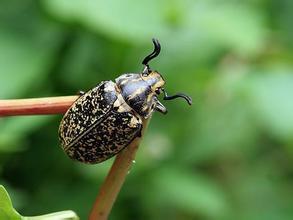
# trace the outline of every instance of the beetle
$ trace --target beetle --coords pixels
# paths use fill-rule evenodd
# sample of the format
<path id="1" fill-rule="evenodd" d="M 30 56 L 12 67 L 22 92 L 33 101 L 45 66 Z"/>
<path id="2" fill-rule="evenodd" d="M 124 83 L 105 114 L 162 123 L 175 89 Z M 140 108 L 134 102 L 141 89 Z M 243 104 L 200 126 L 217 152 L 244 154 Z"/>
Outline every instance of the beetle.
<path id="1" fill-rule="evenodd" d="M 59 128 L 59 138 L 63 149 L 70 158 L 84 163 L 93 164 L 99 163 L 108 159 L 115 155 L 130 144 L 135 138 L 140 137 L 143 125 L 142 120 L 149 118 L 153 111 L 157 111 L 166 115 L 168 109 L 158 100 L 158 96 L 162 93 L 164 94 L 164 100 L 170 100 L 181 97 L 185 99 L 190 106 L 192 102 L 190 97 L 181 93 L 171 96 L 168 95 L 164 89 L 165 81 L 160 73 L 152 70 L 149 66 L 149 61 L 158 56 L 161 50 L 160 42 L 156 39 L 152 39 L 154 46 L 153 52 L 144 58 L 142 63 L 145 67 L 141 73 L 124 73 L 113 81 L 103 81 L 86 93 L 82 92 L 79 97 L 66 112 L 61 121 Z"/>

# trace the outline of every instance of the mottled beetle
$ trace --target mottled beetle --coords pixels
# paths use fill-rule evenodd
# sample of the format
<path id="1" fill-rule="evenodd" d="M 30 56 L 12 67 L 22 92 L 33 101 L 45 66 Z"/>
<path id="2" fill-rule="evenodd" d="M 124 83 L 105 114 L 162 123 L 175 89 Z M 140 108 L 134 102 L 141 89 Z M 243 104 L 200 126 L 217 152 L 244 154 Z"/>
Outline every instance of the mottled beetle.
<path id="1" fill-rule="evenodd" d="M 157 97 L 163 92 L 164 96 L 163 100 L 171 100 L 180 97 L 184 98 L 191 106 L 192 99 L 188 96 L 180 93 L 169 97 L 163 87 L 165 82 L 162 76 L 156 71 L 150 69 L 148 62 L 159 55 L 161 48 L 158 40 L 153 39 L 154 49 L 152 53 L 145 57 L 142 63 L 145 66 L 142 73 L 127 73 L 120 76 L 113 81 L 103 81 L 92 89 L 85 93 L 81 93 L 81 95 L 73 104 L 65 114 L 60 124 L 59 131 L 59 135 L 62 147 L 69 157 L 78 161 L 92 164 L 101 162 L 110 158 L 126 147 L 137 137 L 141 137 L 142 123 L 142 118 L 146 119 L 151 115 L 154 110 L 166 114 L 167 110 Z"/>

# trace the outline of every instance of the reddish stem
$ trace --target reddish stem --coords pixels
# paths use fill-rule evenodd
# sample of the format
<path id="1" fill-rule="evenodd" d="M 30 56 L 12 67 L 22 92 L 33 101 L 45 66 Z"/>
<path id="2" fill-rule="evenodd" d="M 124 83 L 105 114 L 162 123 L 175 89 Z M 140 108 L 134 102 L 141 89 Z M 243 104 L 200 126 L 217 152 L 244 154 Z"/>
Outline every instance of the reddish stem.
<path id="1" fill-rule="evenodd" d="M 31 115 L 54 114 L 61 114 L 66 112 L 67 110 L 78 97 L 79 96 L 62 96 L 58 97 L 35 98 L 27 99 L 22 99 L 4 100 L 0 100 L 0 117 L 6 116 L 25 115 Z"/>

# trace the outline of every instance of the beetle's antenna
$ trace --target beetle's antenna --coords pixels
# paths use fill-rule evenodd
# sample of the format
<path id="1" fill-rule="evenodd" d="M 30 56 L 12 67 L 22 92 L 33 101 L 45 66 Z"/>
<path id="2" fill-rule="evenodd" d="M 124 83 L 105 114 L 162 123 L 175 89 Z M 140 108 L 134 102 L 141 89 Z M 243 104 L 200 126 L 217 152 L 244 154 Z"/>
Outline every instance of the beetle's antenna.
<path id="1" fill-rule="evenodd" d="M 152 41 L 154 45 L 154 49 L 152 53 L 145 57 L 143 61 L 142 60 L 142 64 L 146 67 L 143 72 L 145 73 L 146 72 L 147 74 L 150 69 L 148 63 L 149 61 L 158 56 L 161 50 L 161 47 L 159 41 L 157 39 L 153 38 Z"/>
<path id="2" fill-rule="evenodd" d="M 168 96 L 167 92 L 166 91 L 162 89 L 162 90 L 164 94 L 164 98 L 162 99 L 166 100 L 170 100 L 178 98 L 184 98 L 190 106 L 191 104 L 192 106 L 192 99 L 191 97 L 186 95 L 182 93 L 178 93 L 172 96 Z"/>

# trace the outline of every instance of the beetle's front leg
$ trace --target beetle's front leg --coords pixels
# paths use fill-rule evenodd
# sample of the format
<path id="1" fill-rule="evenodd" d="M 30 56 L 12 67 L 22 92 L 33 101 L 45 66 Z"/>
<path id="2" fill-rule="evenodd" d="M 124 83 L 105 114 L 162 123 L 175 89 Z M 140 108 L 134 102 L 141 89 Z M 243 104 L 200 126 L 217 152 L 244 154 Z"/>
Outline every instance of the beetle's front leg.
<path id="1" fill-rule="evenodd" d="M 155 107 L 155 110 L 163 114 L 167 114 L 167 112 L 168 112 L 166 108 L 161 102 L 157 100 Z"/>

